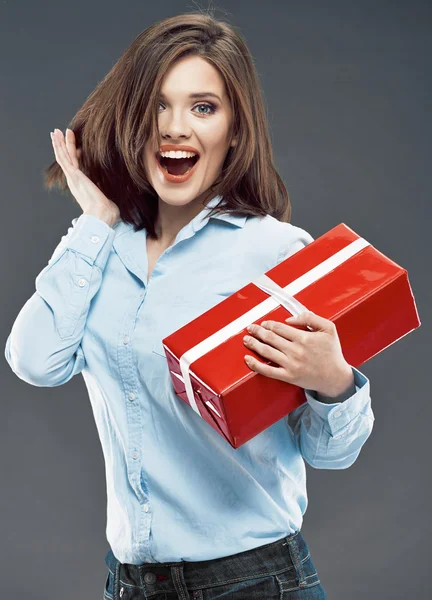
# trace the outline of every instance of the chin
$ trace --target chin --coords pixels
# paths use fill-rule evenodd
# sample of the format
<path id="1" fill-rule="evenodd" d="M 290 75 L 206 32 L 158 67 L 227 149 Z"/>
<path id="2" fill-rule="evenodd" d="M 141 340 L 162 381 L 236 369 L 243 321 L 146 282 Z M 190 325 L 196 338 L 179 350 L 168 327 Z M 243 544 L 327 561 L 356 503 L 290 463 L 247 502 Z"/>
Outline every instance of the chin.
<path id="1" fill-rule="evenodd" d="M 173 189 L 168 192 L 164 189 L 160 190 L 153 186 L 158 197 L 162 201 L 169 205 L 176 206 L 185 206 L 191 203 L 197 203 L 200 199 L 204 198 L 205 194 L 208 193 L 208 188 L 204 192 L 200 189 L 196 190 L 189 190 Z"/>
<path id="2" fill-rule="evenodd" d="M 188 205 L 194 201 L 196 197 L 188 198 L 184 198 L 184 197 L 176 199 L 176 198 L 169 197 L 158 195 L 159 200 L 163 201 L 166 204 L 173 206 L 184 206 Z"/>

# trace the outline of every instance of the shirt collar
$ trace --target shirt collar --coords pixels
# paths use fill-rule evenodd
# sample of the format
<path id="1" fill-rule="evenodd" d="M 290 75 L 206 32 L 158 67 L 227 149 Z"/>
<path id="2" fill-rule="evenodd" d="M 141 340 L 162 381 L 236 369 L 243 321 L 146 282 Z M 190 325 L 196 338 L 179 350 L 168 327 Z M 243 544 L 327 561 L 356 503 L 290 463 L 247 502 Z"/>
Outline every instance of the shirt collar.
<path id="1" fill-rule="evenodd" d="M 143 263 L 143 259 L 144 255 L 142 246 L 146 239 L 146 229 L 135 232 L 132 224 L 121 221 L 114 226 L 116 233 L 113 243 L 113 247 L 120 259 L 129 270 L 142 281 L 143 285 L 147 286 L 147 265 Z M 204 227 L 209 220 L 208 213 L 220 200 L 222 196 L 215 196 L 203 209 L 200 213 L 193 218 L 179 233 L 176 238 L 174 245 L 193 236 L 198 231 Z M 238 227 L 242 227 L 247 220 L 247 216 L 236 216 L 224 213 L 211 218 L 216 218 L 230 223 Z"/>
<path id="2" fill-rule="evenodd" d="M 217 195 L 211 199 L 199 214 L 194 217 L 187 227 L 188 230 L 191 226 L 194 233 L 203 228 L 209 220 L 208 215 L 211 209 L 219 203 L 222 198 L 222 195 Z M 218 213 L 210 218 L 218 219 L 232 224 L 237 227 L 242 228 L 245 224 L 247 219 L 247 215 L 241 216 L 228 213 Z M 114 227 L 117 233 L 117 237 L 126 232 L 132 229 L 134 225 L 120 221 Z"/>
<path id="3" fill-rule="evenodd" d="M 200 229 L 209 221 L 208 214 L 212 208 L 218 204 L 222 198 L 221 194 L 216 196 L 212 198 L 198 215 L 191 222 L 193 227 L 194 233 Z M 227 213 L 219 213 L 210 217 L 212 218 L 219 219 L 230 223 L 238 227 L 242 228 L 247 220 L 247 215 L 240 216 Z"/>

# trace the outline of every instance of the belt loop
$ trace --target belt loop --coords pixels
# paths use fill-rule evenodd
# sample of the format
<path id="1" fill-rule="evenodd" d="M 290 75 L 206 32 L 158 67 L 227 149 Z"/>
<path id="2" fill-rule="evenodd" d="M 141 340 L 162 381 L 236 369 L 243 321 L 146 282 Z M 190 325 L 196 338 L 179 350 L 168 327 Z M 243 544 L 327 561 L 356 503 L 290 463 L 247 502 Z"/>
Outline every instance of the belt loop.
<path id="1" fill-rule="evenodd" d="M 290 539 L 287 538 L 289 552 L 296 574 L 298 581 L 298 586 L 304 585 L 306 582 L 305 576 L 301 561 L 299 556 L 298 537 L 297 535 Z"/>
<path id="2" fill-rule="evenodd" d="M 116 563 L 114 576 L 113 589 L 113 600 L 119 600 L 119 590 L 120 570 L 120 561 L 116 559 Z"/>
<path id="3" fill-rule="evenodd" d="M 178 595 L 179 600 L 190 600 L 190 596 L 188 592 L 183 572 L 183 564 L 179 566 L 171 566 L 171 573 L 175 589 Z"/>

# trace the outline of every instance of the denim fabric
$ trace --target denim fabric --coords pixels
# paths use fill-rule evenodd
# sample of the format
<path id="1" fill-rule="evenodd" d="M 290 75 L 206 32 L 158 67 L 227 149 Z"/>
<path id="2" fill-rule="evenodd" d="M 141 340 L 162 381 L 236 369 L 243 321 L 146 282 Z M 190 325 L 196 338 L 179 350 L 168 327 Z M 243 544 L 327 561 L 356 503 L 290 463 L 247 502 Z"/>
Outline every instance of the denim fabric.
<path id="1" fill-rule="evenodd" d="M 142 600 L 146 599 L 165 600 L 326 600 L 327 597 L 311 558 L 308 546 L 299 529 L 298 531 L 275 542 L 237 554 L 216 559 L 194 562 L 145 563 L 137 565 L 118 562 L 110 548 L 105 557 L 108 573 L 103 594 L 103 600 Z"/>

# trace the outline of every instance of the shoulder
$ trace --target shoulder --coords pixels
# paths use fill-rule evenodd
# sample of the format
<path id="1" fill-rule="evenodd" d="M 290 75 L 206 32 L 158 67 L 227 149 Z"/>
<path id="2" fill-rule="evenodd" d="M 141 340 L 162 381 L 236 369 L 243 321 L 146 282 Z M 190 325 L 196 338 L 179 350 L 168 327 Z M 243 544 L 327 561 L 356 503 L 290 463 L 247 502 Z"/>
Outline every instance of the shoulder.
<path id="1" fill-rule="evenodd" d="M 269 253 L 269 258 L 276 264 L 302 248 L 312 242 L 315 239 L 304 229 L 291 223 L 281 222 L 269 214 L 264 217 L 249 217 L 245 225 L 245 232 L 247 236 L 254 240 L 259 247 Z"/>

